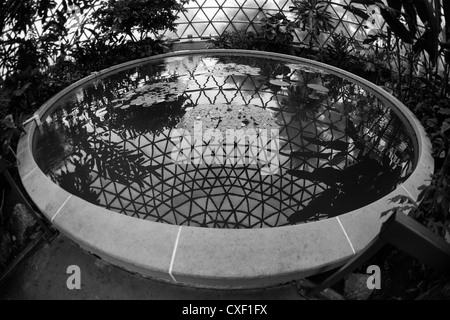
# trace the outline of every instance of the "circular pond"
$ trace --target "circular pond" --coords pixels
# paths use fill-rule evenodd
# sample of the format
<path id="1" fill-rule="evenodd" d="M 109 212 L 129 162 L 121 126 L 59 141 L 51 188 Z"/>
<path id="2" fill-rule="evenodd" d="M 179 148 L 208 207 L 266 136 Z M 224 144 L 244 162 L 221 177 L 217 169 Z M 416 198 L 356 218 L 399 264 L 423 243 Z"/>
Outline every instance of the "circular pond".
<path id="1" fill-rule="evenodd" d="M 36 204 L 55 226 L 83 247 L 110 262 L 134 272 L 172 282 L 201 286 L 224 287 L 255 287 L 269 285 L 321 272 L 340 265 L 370 242 L 379 231 L 392 197 L 402 194 L 416 199 L 419 185 L 425 184 L 433 168 L 429 142 L 417 120 L 406 108 L 386 92 L 362 79 L 338 69 L 308 60 L 272 53 L 236 50 L 209 50 L 173 53 L 130 62 L 99 72 L 74 84 L 47 102 L 39 111 L 19 143 L 19 170 L 25 187 Z"/>

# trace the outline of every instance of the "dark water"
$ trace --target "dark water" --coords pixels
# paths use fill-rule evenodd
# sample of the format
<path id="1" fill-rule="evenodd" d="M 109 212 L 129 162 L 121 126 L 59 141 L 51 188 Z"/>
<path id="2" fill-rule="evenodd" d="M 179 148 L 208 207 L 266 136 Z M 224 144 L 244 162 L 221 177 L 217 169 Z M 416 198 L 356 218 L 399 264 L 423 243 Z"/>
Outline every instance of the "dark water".
<path id="1" fill-rule="evenodd" d="M 249 228 L 272 227 L 329 218 L 369 204 L 390 192 L 410 174 L 413 166 L 414 152 L 412 142 L 399 118 L 372 94 L 351 82 L 317 69 L 270 59 L 237 56 L 192 55 L 184 57 L 167 58 L 103 78 L 81 88 L 61 101 L 57 109 L 44 120 L 44 132 L 37 135 L 35 153 L 39 166 L 56 183 L 69 192 L 92 203 L 133 217 L 172 224 L 222 228 Z"/>

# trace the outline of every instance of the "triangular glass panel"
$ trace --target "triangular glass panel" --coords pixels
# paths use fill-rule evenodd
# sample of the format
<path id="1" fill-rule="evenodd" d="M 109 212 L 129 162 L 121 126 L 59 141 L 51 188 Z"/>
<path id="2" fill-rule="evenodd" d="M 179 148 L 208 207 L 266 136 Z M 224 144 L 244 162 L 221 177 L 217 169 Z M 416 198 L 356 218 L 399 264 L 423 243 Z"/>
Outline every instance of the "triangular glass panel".
<path id="1" fill-rule="evenodd" d="M 272 10 L 270 11 L 274 10 L 279 11 L 279 9 L 275 2 L 275 0 L 268 0 L 264 5 L 264 10 Z M 269 12 L 272 14 L 273 14 L 273 12 Z"/>
<path id="2" fill-rule="evenodd" d="M 206 36 L 217 36 L 219 35 L 218 31 L 214 28 L 214 24 L 212 23 L 210 24 L 209 24 L 207 28 L 204 30 L 203 34 Z"/>
<path id="3" fill-rule="evenodd" d="M 223 10 L 219 10 L 214 17 L 213 21 L 229 21 L 229 19 L 225 14 Z"/>
<path id="4" fill-rule="evenodd" d="M 204 30 L 205 30 L 209 23 L 205 22 L 200 22 L 202 23 L 194 23 L 193 25 L 195 29 L 196 30 L 198 35 L 201 37 L 203 34 Z"/>
<path id="5" fill-rule="evenodd" d="M 185 12 L 183 12 L 184 17 L 185 15 L 186 21 L 191 22 L 192 20 L 199 10 L 197 9 L 190 9 Z"/>
<path id="6" fill-rule="evenodd" d="M 251 9 L 245 8 L 247 9 L 242 9 L 249 21 L 253 21 L 257 16 L 260 11 L 257 9 Z"/>
<path id="7" fill-rule="evenodd" d="M 223 210 L 233 210 L 233 206 L 229 198 L 227 197 L 229 196 L 225 196 L 222 203 L 221 202 L 220 209 Z"/>
<path id="8" fill-rule="evenodd" d="M 334 6 L 332 5 L 327 7 L 327 11 L 334 15 L 335 13 L 335 18 L 338 19 L 342 19 L 342 18 L 347 10 L 345 9 L 341 6 Z"/>
<path id="9" fill-rule="evenodd" d="M 217 3 L 215 0 L 206 0 L 201 7 L 204 8 L 209 7 L 216 8 L 218 4 Z"/>
<path id="10" fill-rule="evenodd" d="M 189 25 L 186 29 L 184 33 L 183 34 L 183 38 L 196 37 L 197 37 L 197 34 L 195 30 L 192 26 L 193 25 Z"/>
<path id="11" fill-rule="evenodd" d="M 289 10 L 289 4 L 287 7 L 286 4 L 290 1 L 288 0 L 275 0 L 275 1 L 277 5 L 280 9 L 281 10 Z"/>
<path id="12" fill-rule="evenodd" d="M 344 23 L 342 21 L 338 23 L 334 31 L 334 33 L 342 34 L 349 39 L 350 35 L 345 27 Z"/>
<path id="13" fill-rule="evenodd" d="M 230 23 L 225 30 L 225 31 L 230 32 L 235 32 L 236 30 L 232 23 Z"/>
<path id="14" fill-rule="evenodd" d="M 267 16 L 264 11 L 259 11 L 255 18 L 254 17 L 253 21 L 258 22 L 259 22 L 263 19 L 268 17 Z"/>
<path id="15" fill-rule="evenodd" d="M 181 23 L 177 25 L 176 29 L 176 33 L 180 39 L 181 38 L 182 38 L 186 29 L 188 26 L 188 24 L 181 24 Z"/>
<path id="16" fill-rule="evenodd" d="M 257 9 L 264 6 L 264 4 L 265 0 L 249 0 L 245 3 L 244 7 L 249 8 L 253 8 Z"/>
<path id="17" fill-rule="evenodd" d="M 200 8 L 204 6 L 204 3 L 207 1 L 205 0 L 195 0 L 193 1 L 197 2 L 199 8 L 200 6 Z"/>
<path id="18" fill-rule="evenodd" d="M 106 205 L 111 209 L 119 209 L 119 211 L 122 207 L 122 205 L 118 198 L 114 198 L 111 202 Z"/>
<path id="19" fill-rule="evenodd" d="M 200 9 L 197 13 L 192 20 L 192 22 L 196 22 L 194 23 L 200 22 L 204 22 L 209 21 L 207 17 L 203 11 L 203 10 Z"/>
<path id="20" fill-rule="evenodd" d="M 228 8 L 224 7 L 223 10 L 230 21 L 233 20 L 234 17 L 239 10 L 238 8 Z"/>
<path id="21" fill-rule="evenodd" d="M 237 31 L 245 31 L 249 25 L 249 23 L 247 22 L 237 22 L 233 21 L 233 23 L 232 23 L 234 27 Z"/>
<path id="22" fill-rule="evenodd" d="M 356 33 L 358 32 L 360 25 L 352 23 L 347 22 L 346 24 L 347 28 L 348 31 L 351 36 L 351 38 L 355 39 L 354 38 Z"/>
<path id="23" fill-rule="evenodd" d="M 366 39 L 367 38 L 367 34 L 364 28 L 362 27 L 361 27 L 354 33 L 353 37 L 355 40 L 362 41 Z"/>
<path id="24" fill-rule="evenodd" d="M 250 25 L 247 29 L 247 32 L 252 32 L 256 34 L 258 34 L 258 33 L 255 28 L 254 25 Z"/>
<path id="25" fill-rule="evenodd" d="M 212 21 L 214 17 L 218 11 L 218 9 L 216 8 L 204 8 L 202 9 L 206 16 L 209 21 Z"/>

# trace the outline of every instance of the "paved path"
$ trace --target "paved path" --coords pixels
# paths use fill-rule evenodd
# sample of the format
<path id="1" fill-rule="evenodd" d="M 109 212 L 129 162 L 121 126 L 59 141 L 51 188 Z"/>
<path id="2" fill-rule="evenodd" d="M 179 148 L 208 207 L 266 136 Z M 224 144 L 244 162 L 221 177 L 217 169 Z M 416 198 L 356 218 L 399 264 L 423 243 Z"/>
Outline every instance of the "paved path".
<path id="1" fill-rule="evenodd" d="M 60 234 L 52 243 L 41 246 L 34 255 L 20 265 L 17 269 L 0 288 L 0 299 L 62 299 L 66 300 L 77 299 L 149 299 L 154 300 L 161 299 L 166 300 L 181 299 L 206 300 L 210 299 L 225 300 L 233 299 L 240 300 L 244 299 L 253 300 L 294 300 L 303 299 L 297 293 L 293 284 L 258 290 L 211 290 L 191 288 L 171 285 L 143 278 L 106 264 L 82 250 L 75 244 Z M 69 290 L 65 284 L 69 276 L 66 272 L 68 265 L 78 265 L 81 270 L 81 290 Z"/>

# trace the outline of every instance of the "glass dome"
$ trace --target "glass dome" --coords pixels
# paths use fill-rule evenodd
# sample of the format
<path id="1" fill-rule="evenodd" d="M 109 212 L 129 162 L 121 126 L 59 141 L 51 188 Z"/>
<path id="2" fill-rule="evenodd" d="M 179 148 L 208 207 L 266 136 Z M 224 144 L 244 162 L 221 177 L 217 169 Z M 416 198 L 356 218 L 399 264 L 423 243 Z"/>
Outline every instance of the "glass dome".
<path id="1" fill-rule="evenodd" d="M 260 27 L 262 19 L 281 11 L 289 18 L 294 18 L 290 8 L 293 4 L 291 0 L 192 0 L 185 6 L 186 12 L 179 13 L 178 28 L 176 32 L 167 32 L 163 34 L 170 38 L 183 40 L 188 39 L 205 39 L 222 34 L 225 31 L 247 31 L 259 34 L 261 32 Z M 325 9 L 332 15 L 335 20 L 333 24 L 335 27 L 331 32 L 342 34 L 347 37 L 363 41 L 369 29 L 365 28 L 366 21 L 356 16 L 343 7 L 349 5 L 350 0 L 329 1 Z M 296 31 L 296 38 L 294 42 L 299 43 L 305 40 L 308 35 L 308 31 Z M 324 44 L 330 36 L 330 33 L 324 33 L 320 38 L 322 44 Z M 364 6 L 357 4 L 352 5 L 358 7 L 365 11 Z"/>

